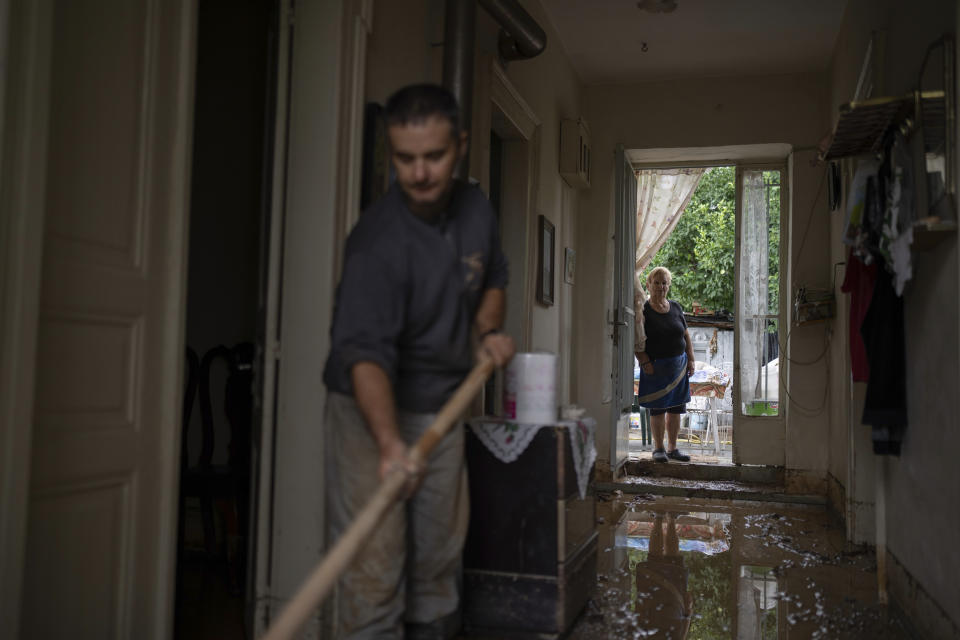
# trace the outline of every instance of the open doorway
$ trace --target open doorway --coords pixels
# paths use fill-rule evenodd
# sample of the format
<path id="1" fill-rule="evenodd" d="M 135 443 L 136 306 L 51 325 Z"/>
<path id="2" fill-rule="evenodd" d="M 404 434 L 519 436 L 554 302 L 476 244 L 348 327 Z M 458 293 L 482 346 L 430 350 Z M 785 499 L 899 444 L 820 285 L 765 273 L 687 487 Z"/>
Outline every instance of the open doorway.
<path id="1" fill-rule="evenodd" d="M 655 267 L 664 266 L 673 274 L 668 298 L 680 304 L 692 345 L 695 372 L 689 377 L 691 397 L 680 420 L 677 447 L 691 456 L 691 462 L 714 464 L 738 463 L 734 443 L 745 431 L 734 428 L 757 416 L 783 420 L 779 409 L 780 291 L 781 238 L 780 227 L 782 170 L 774 168 L 725 165 L 700 168 L 638 169 L 637 278 L 634 285 L 645 289 L 646 278 Z M 649 411 L 638 396 L 630 415 L 630 454 L 635 459 L 649 458 L 654 446 L 650 432 Z M 635 362 L 635 379 L 643 375 Z M 774 443 L 777 438 L 760 438 Z"/>
<path id="2" fill-rule="evenodd" d="M 254 480 L 254 436 L 259 429 L 254 403 L 254 363 L 262 313 L 262 271 L 265 210 L 270 200 L 268 163 L 272 153 L 274 74 L 278 2 L 236 3 L 221 1 L 201 2 L 198 7 L 186 334 L 187 347 L 180 472 L 175 625 L 175 638 L 251 638 L 249 604 L 251 498 Z"/>

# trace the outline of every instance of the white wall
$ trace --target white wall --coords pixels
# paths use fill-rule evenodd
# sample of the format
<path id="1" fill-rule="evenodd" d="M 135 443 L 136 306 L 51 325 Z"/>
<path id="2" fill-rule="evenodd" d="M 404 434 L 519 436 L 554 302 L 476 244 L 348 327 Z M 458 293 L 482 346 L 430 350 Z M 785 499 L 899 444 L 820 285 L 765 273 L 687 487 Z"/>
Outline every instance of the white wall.
<path id="1" fill-rule="evenodd" d="M 785 465 L 788 472 L 788 488 L 805 493 L 825 493 L 829 448 L 824 446 L 827 439 L 831 403 L 829 362 L 827 344 L 834 329 L 832 324 L 820 323 L 796 327 L 791 321 L 786 330 L 789 337 L 789 379 L 785 437 Z M 808 149 L 794 152 L 790 165 L 791 234 L 788 240 L 788 252 L 790 283 L 786 303 L 792 305 L 794 291 L 801 286 L 830 290 L 833 274 L 828 238 L 830 225 L 825 178 L 825 166 L 817 161 L 817 151 Z M 781 371 L 786 362 L 781 357 Z"/>
<path id="2" fill-rule="evenodd" d="M 776 143 L 789 143 L 796 149 L 812 148 L 827 130 L 827 80 L 823 74 L 691 79 L 644 84 L 591 86 L 583 89 L 584 114 L 592 130 L 595 187 L 581 197 L 578 265 L 580 282 L 591 282 L 594 286 L 581 289 L 575 312 L 578 335 L 578 396 L 600 424 L 609 424 L 609 404 L 602 401 L 604 386 L 609 387 L 610 328 L 606 323 L 610 292 L 600 285 L 612 276 L 610 231 L 612 222 L 611 179 L 612 153 L 617 142 L 628 149 L 698 147 Z M 799 156 L 793 178 L 797 186 L 791 190 L 791 237 L 800 238 L 813 214 L 802 256 L 795 256 L 796 271 L 810 286 L 829 287 L 829 271 L 824 253 L 829 235 L 823 195 L 812 209 L 820 169 L 810 166 L 806 156 Z M 827 434 L 827 419 L 790 415 L 787 425 L 788 463 L 791 468 L 822 475 L 827 466 L 822 446 Z M 809 402 L 822 396 L 822 370 L 793 368 L 793 382 L 801 396 Z M 793 336 L 795 348 L 804 349 L 820 338 L 806 327 Z M 609 450 L 608 435 L 601 429 L 598 435 L 598 450 L 602 456 Z"/>
<path id="3" fill-rule="evenodd" d="M 960 570 L 960 552 L 955 545 L 942 545 L 944 531 L 960 531 L 960 513 L 953 507 L 960 499 L 960 467 L 952 457 L 960 447 L 956 401 L 958 366 L 958 263 L 956 234 L 951 234 L 932 249 L 914 252 L 914 279 L 904 292 L 907 354 L 907 401 L 909 422 L 900 458 L 890 457 L 882 462 L 885 483 L 873 477 L 875 458 L 870 451 L 869 428 L 859 424 L 863 404 L 854 397 L 851 422 L 835 422 L 830 440 L 839 446 L 844 439 L 852 444 L 852 450 L 835 460 L 831 452 L 830 470 L 838 479 L 849 478 L 856 499 L 872 499 L 860 489 L 874 481 L 885 502 L 887 518 L 878 524 L 885 528 L 888 552 L 917 582 L 912 586 L 901 573 L 891 572 L 891 591 L 909 611 L 925 598 L 916 594 L 925 592 L 960 627 L 960 586 L 954 578 Z M 882 66 L 883 94 L 898 95 L 912 90 L 927 45 L 941 34 L 954 32 L 958 8 L 953 0 L 928 0 L 908 5 L 892 1 L 850 0 L 831 69 L 831 104 L 834 115 L 838 105 L 851 99 L 871 30 L 886 30 L 886 56 Z M 845 341 L 836 341 L 832 361 L 839 363 L 844 358 Z M 838 257 L 840 225 L 832 224 L 833 257 Z M 919 624 L 930 624 L 938 613 L 916 617 Z M 862 392 L 855 387 L 854 396 Z"/>
<path id="4" fill-rule="evenodd" d="M 384 104 L 392 92 L 408 84 L 441 81 L 442 57 L 443 26 L 444 0 L 425 0 L 421 2 L 396 2 L 388 0 L 374 0 L 373 27 L 368 40 L 365 101 Z"/>

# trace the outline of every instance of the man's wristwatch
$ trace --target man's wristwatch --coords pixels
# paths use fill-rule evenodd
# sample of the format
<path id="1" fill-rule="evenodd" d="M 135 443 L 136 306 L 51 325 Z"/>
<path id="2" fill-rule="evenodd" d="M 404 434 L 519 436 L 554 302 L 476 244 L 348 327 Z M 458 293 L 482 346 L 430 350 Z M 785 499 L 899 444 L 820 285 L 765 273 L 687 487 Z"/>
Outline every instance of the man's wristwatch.
<path id="1" fill-rule="evenodd" d="M 478 338 L 478 342 L 482 342 L 486 337 L 493 334 L 497 334 L 501 333 L 501 329 L 497 328 L 493 328 L 488 330 L 480 334 Z"/>

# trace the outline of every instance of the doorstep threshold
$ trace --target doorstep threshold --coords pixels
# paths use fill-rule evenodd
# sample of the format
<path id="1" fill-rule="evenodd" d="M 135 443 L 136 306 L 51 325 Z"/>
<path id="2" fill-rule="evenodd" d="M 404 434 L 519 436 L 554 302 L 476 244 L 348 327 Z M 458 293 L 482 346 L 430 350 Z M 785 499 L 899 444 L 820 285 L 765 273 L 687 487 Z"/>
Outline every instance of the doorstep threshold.
<path id="1" fill-rule="evenodd" d="M 742 482 L 719 480 L 691 480 L 676 478 L 652 477 L 630 477 L 617 482 L 595 482 L 593 486 L 596 493 L 620 491 L 624 494 L 647 494 L 704 499 L 737 500 L 826 506 L 826 496 L 818 495 L 787 493 L 781 485 L 752 484 Z"/>
<path id="2" fill-rule="evenodd" d="M 627 479 L 652 477 L 661 478 L 674 478 L 687 480 L 743 482 L 748 484 L 785 485 L 785 473 L 783 467 L 757 465 L 705 463 L 696 461 L 685 463 L 658 463 L 647 457 L 629 459 L 622 465 L 622 475 Z"/>

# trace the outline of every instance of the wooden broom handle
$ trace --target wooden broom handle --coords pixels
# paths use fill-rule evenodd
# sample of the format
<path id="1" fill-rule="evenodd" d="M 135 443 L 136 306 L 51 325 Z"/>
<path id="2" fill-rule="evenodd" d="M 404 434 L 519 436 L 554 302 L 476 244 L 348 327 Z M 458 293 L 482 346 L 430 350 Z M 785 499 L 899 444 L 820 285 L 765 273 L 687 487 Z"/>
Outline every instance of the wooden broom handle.
<path id="1" fill-rule="evenodd" d="M 337 579 L 355 558 L 386 511 L 395 502 L 409 476 L 404 469 L 395 468 L 384 480 L 380 486 L 341 537 L 303 583 L 295 595 L 268 630 L 262 640 L 287 640 L 292 638 L 331 591 Z M 480 361 L 475 366 L 408 453 L 410 459 L 419 463 L 425 461 L 433 449 L 467 408 L 474 397 L 481 389 L 494 368 L 493 360 L 482 356 Z"/>

